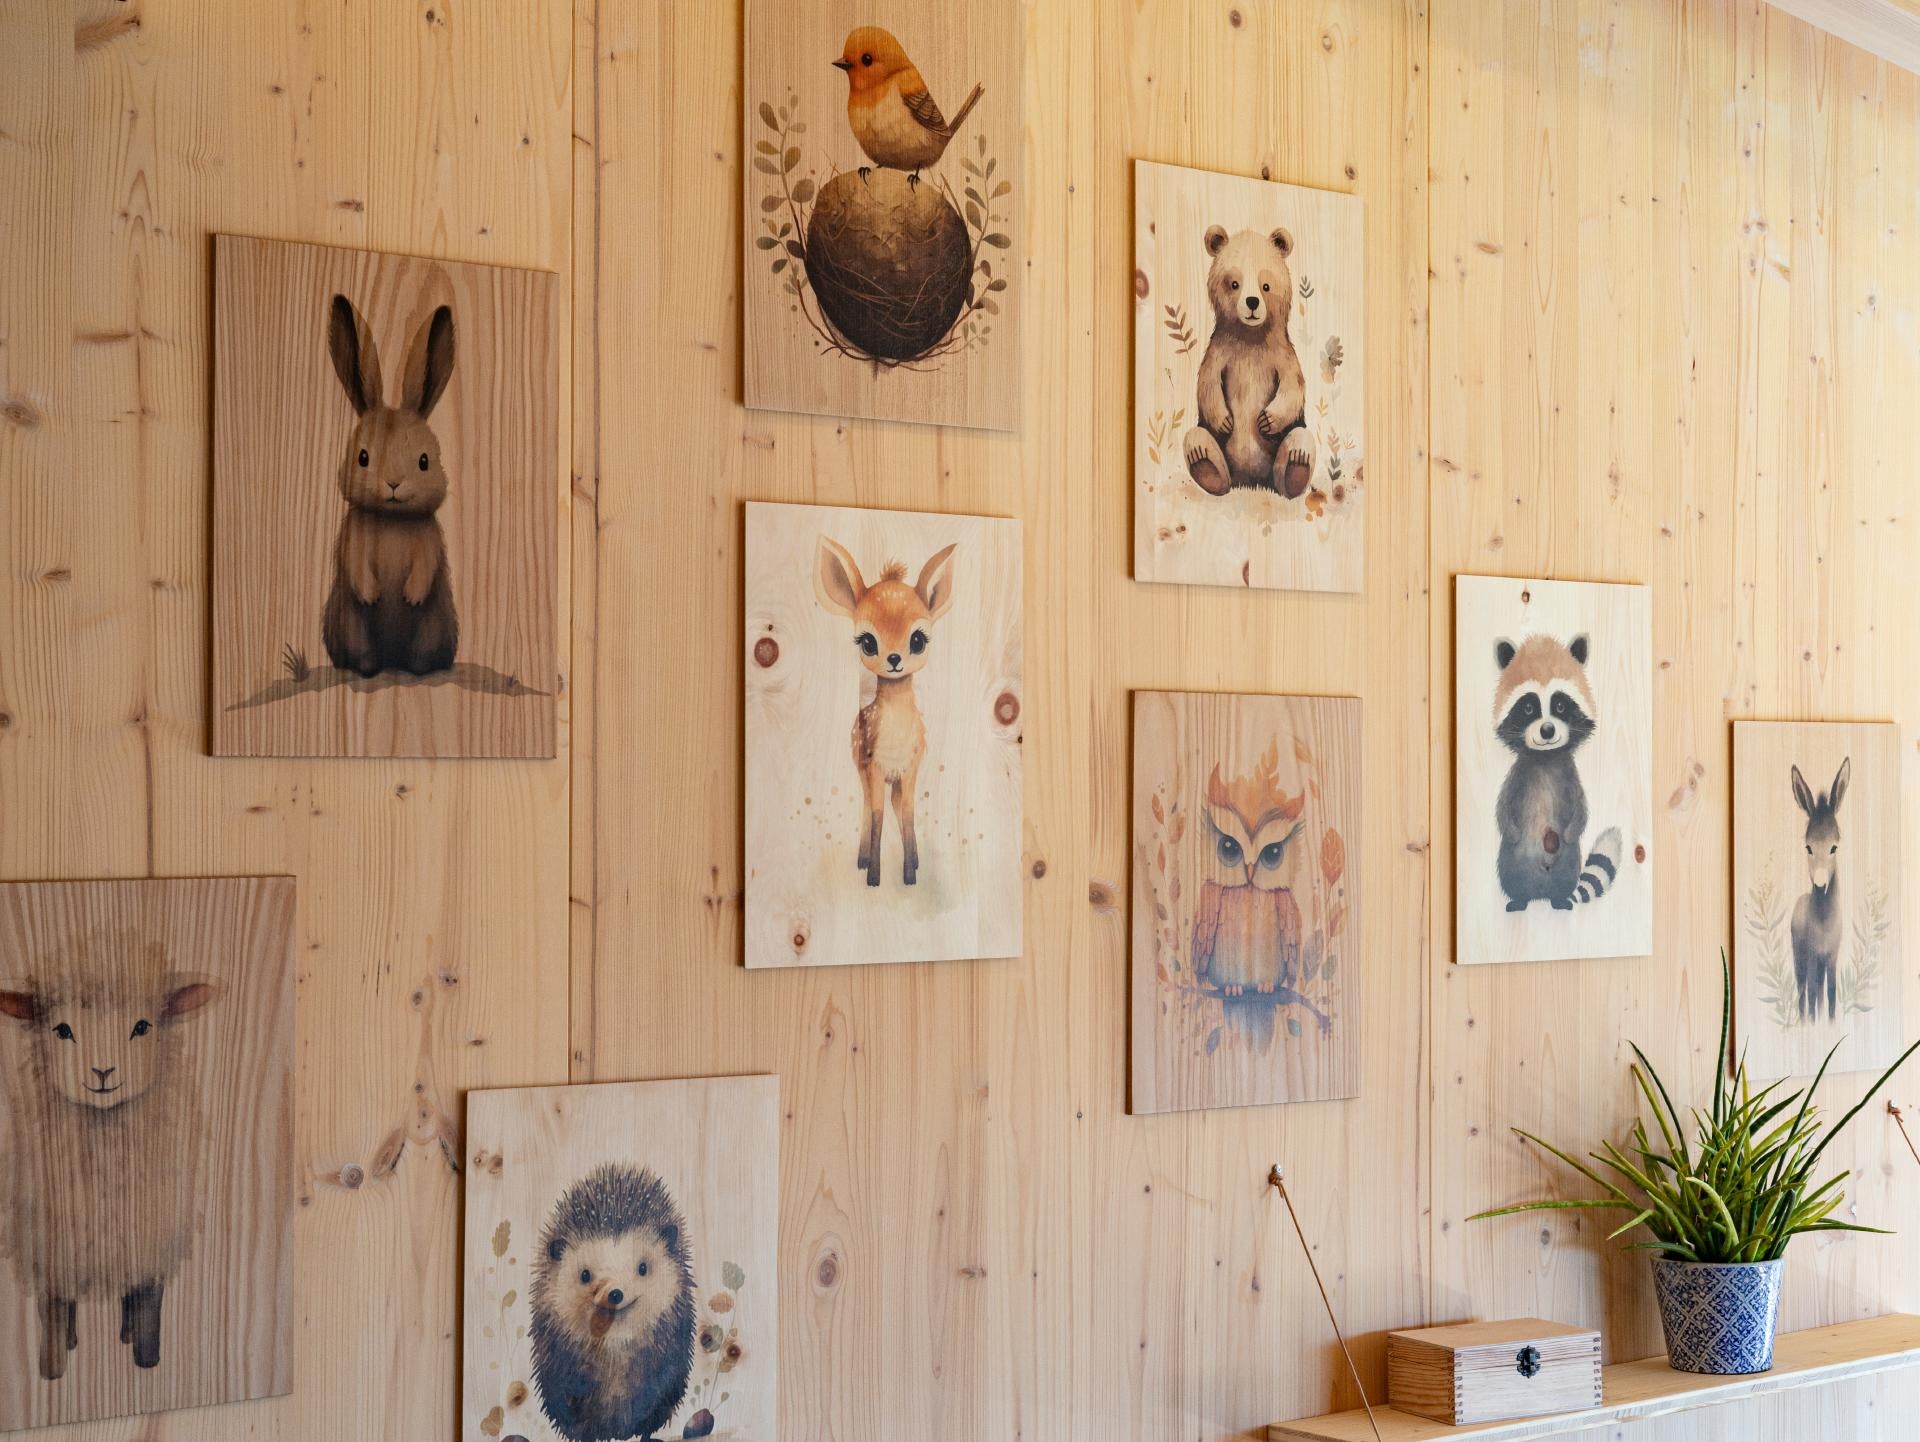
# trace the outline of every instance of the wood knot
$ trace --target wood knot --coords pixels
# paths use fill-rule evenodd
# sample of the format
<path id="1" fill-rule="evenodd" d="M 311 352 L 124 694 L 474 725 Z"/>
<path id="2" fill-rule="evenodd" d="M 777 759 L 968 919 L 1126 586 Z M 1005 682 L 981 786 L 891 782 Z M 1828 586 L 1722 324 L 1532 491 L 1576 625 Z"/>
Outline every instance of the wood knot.
<path id="1" fill-rule="evenodd" d="M 830 1251 L 820 1257 L 815 1267 L 815 1279 L 819 1289 L 830 1291 L 836 1287 L 839 1279 L 840 1262 L 836 1254 Z"/>
<path id="2" fill-rule="evenodd" d="M 364 1184 L 365 1174 L 363 1169 L 358 1163 L 348 1163 L 341 1168 L 339 1174 L 339 1183 L 348 1190 L 357 1190 Z"/>
<path id="3" fill-rule="evenodd" d="M 796 926 L 791 937 L 791 944 L 795 952 L 805 951 L 808 941 L 808 934 L 803 927 Z"/>
<path id="4" fill-rule="evenodd" d="M 996 699 L 993 710 L 996 718 L 1002 725 L 1011 725 L 1020 717 L 1020 699 L 1010 691 L 1003 691 Z"/>
<path id="5" fill-rule="evenodd" d="M 1089 900 L 1094 910 L 1105 913 L 1114 910 L 1116 906 L 1116 895 L 1112 886 L 1104 882 L 1096 880 L 1089 884 Z"/>
<path id="6" fill-rule="evenodd" d="M 1136 268 L 1133 281 L 1135 297 L 1142 300 L 1147 298 L 1150 292 L 1150 285 L 1146 274 L 1143 269 Z"/>
<path id="7" fill-rule="evenodd" d="M 756 663 L 763 668 L 770 668 L 778 661 L 780 653 L 779 644 L 770 636 L 762 636 L 754 643 L 752 655 Z"/>
<path id="8" fill-rule="evenodd" d="M 10 730 L 15 723 L 15 719 L 12 713 L 6 711 L 0 710 L 0 731 Z"/>
<path id="9" fill-rule="evenodd" d="M 1044 878 L 1047 873 L 1047 862 L 1041 857 L 1033 862 L 1031 868 L 1031 874 L 1035 880 Z"/>
<path id="10" fill-rule="evenodd" d="M 1634 851 L 1634 858 L 1637 864 L 1644 864 L 1646 859 L 1646 849 L 1644 844 L 1636 844 Z"/>
<path id="11" fill-rule="evenodd" d="M 1229 23 L 1232 28 L 1241 28 L 1244 22 L 1244 18 L 1241 11 L 1236 8 L 1229 11 Z"/>

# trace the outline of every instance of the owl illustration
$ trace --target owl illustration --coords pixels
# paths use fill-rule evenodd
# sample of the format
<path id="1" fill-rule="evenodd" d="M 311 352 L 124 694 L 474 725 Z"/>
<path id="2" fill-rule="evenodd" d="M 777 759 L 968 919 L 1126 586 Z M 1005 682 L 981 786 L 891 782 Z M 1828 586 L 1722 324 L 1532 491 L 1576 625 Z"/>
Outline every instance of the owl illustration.
<path id="1" fill-rule="evenodd" d="M 1313 1014 L 1323 1033 L 1331 1032 L 1331 1020 L 1298 991 L 1303 924 L 1293 888 L 1307 792 L 1288 796 L 1278 779 L 1278 741 L 1271 743 L 1251 774 L 1225 782 L 1216 764 L 1207 784 L 1202 811 L 1214 877 L 1202 885 L 1191 933 L 1191 957 L 1196 979 L 1220 991 L 1228 1022 L 1262 1046 L 1272 1039 L 1276 1011 L 1283 1006 L 1301 1006 Z"/>

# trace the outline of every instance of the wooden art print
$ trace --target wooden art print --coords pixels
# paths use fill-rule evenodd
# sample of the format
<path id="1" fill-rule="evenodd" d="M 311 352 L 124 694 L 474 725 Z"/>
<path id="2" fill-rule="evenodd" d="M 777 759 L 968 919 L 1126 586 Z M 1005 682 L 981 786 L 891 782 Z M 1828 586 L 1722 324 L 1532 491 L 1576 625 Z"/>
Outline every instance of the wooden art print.
<path id="1" fill-rule="evenodd" d="M 1645 586 L 1461 576 L 1455 580 L 1455 669 L 1456 960 L 1464 964 L 1647 955 L 1653 947 L 1651 612 Z"/>
<path id="2" fill-rule="evenodd" d="M 1018 521 L 955 515 L 750 503 L 746 520 L 745 681 L 745 957 L 748 967 L 869 963 L 1014 956 L 1022 945 L 1022 541 Z"/>
<path id="3" fill-rule="evenodd" d="M 1895 1061 L 1902 1043 L 1901 822 L 1901 731 L 1893 724 L 1855 723 L 1738 722 L 1734 727 L 1734 853 L 1736 1042 L 1756 1078 L 1811 1076 L 1837 1044 L 1830 1071 L 1878 1070 Z"/>
<path id="4" fill-rule="evenodd" d="M 1160 164 L 1135 162 L 1135 576 L 1142 581 L 1344 592 L 1360 591 L 1364 580 L 1366 487 L 1364 234 L 1362 201 L 1353 196 Z"/>
<path id="5" fill-rule="evenodd" d="M 553 756 L 558 675 L 557 541 L 564 469 L 558 418 L 558 309 L 553 275 L 222 235 L 216 239 L 213 752 L 221 756 Z"/>
<path id="6" fill-rule="evenodd" d="M 292 960 L 294 885 L 290 877 L 0 884 L 0 1369 L 0 1432 L 283 1395 L 293 1378 L 292 1223 L 296 1189 L 293 1137 L 294 982 Z"/>
<path id="7" fill-rule="evenodd" d="M 1012 0 L 957 6 L 934 0 L 900 0 L 879 12 L 858 0 L 796 5 L 784 0 L 747 0 L 744 134 L 751 154 L 745 168 L 745 399 L 752 407 L 1002 429 L 1018 427 L 1021 388 L 1022 229 L 1021 7 Z"/>
<path id="8" fill-rule="evenodd" d="M 1136 1113 L 1343 1098 L 1358 1094 L 1362 917 L 1357 860 L 1361 853 L 1361 703 L 1354 699 L 1143 692 L 1134 697 L 1134 851 L 1131 1109 Z"/>
<path id="9" fill-rule="evenodd" d="M 743 1077 L 473 1092 L 468 1100 L 463 1442 L 613 1442 L 618 1439 L 772 1442 L 777 1436 L 777 1292 L 779 1089 L 775 1076 Z"/>

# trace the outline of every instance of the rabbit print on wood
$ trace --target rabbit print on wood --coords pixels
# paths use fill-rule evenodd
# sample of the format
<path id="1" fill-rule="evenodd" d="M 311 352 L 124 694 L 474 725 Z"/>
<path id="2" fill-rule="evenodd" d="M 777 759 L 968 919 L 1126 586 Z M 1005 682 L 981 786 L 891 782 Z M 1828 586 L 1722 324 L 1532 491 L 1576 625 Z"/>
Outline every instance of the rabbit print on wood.
<path id="1" fill-rule="evenodd" d="M 328 327 L 329 355 L 357 418 L 338 468 L 338 486 L 348 508 L 341 521 L 335 549 L 335 573 L 326 604 L 322 636 L 333 664 L 369 677 L 390 667 L 420 674 L 451 668 L 458 644 L 458 625 L 444 535 L 436 516 L 450 489 L 438 441 L 428 421 L 452 374 L 456 330 L 450 307 L 440 305 L 416 333 L 409 348 L 399 407 L 383 404 L 380 356 L 363 320 L 344 294 L 332 297 Z"/>
<path id="2" fill-rule="evenodd" d="M 226 756 L 549 757 L 555 753 L 561 668 L 558 536 L 568 497 L 558 400 L 558 286 L 545 272 L 221 235 L 215 242 L 215 502 L 213 514 L 213 753 Z"/>

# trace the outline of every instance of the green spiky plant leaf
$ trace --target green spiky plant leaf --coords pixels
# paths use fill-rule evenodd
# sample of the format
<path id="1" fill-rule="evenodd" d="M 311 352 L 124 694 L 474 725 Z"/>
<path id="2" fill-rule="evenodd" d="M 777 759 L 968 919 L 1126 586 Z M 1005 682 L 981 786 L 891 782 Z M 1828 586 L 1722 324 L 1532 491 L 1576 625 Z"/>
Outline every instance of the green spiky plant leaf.
<path id="1" fill-rule="evenodd" d="M 1653 1239 L 1628 1244 L 1678 1260 L 1719 1263 L 1765 1262 L 1780 1258 L 1795 1235 L 1832 1231 L 1885 1232 L 1832 1217 L 1844 1200 L 1845 1171 L 1814 1185 L 1813 1174 L 1823 1152 L 1920 1046 L 1910 1046 L 1835 1125 L 1823 1129 L 1812 1099 L 1835 1053 L 1830 1050 L 1811 1086 L 1780 1096 L 1781 1080 L 1754 1091 L 1748 1079 L 1744 1053 L 1730 1078 L 1726 1066 L 1732 1007 L 1731 970 L 1723 949 L 1723 1013 L 1711 1112 L 1690 1111 L 1693 1137 L 1660 1077 L 1637 1044 L 1631 1073 L 1656 1123 L 1657 1140 L 1639 1118 L 1625 1147 L 1606 1141 L 1584 1161 L 1520 1128 L 1516 1134 L 1538 1145 L 1602 1190 L 1603 1197 L 1525 1202 L 1478 1213 L 1473 1221 L 1531 1211 L 1574 1209 L 1614 1210 L 1627 1216 L 1608 1240 L 1645 1228 Z"/>

